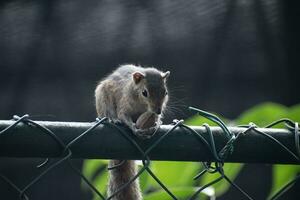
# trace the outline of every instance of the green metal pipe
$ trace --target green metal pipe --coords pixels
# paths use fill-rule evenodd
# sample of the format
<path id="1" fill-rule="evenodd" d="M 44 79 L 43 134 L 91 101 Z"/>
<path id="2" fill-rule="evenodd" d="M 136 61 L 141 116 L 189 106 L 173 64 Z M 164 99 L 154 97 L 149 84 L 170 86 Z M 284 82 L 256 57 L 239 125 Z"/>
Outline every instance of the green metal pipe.
<path id="1" fill-rule="evenodd" d="M 130 141 L 120 134 L 113 126 L 106 124 L 102 124 L 93 130 L 80 139 L 70 147 L 73 158 L 94 159 L 143 159 L 143 155 L 134 147 Z M 62 156 L 63 148 L 51 137 L 35 127 L 20 123 L 14 128 L 0 135 L 0 157 L 14 157 L 25 158 L 29 157 L 50 158 Z M 149 153 L 149 159 L 154 160 L 183 161 L 213 161 L 215 160 L 211 153 L 202 141 L 184 127 L 177 127 L 153 149 Z M 258 163 L 286 163 L 295 164 L 299 162 L 280 146 L 272 141 L 270 139 L 252 130 L 241 136 L 234 144 L 234 150 L 232 154 L 227 157 L 226 162 Z M 66 145 L 72 140 L 91 127 L 95 123 L 71 122 L 59 122 L 35 121 L 39 124 L 48 128 L 56 134 Z M 262 131 L 272 136 L 286 146 L 295 153 L 295 136 L 291 131 L 284 129 L 267 129 L 259 128 L 258 130 Z M 127 128 L 121 127 L 125 132 L 145 150 L 172 128 L 172 125 L 163 125 L 152 138 L 143 140 L 136 137 Z M 217 150 L 219 150 L 225 145 L 227 138 L 219 127 L 211 127 L 212 132 L 215 139 Z M 209 142 L 209 136 L 204 127 L 200 126 L 191 127 Z M 14 123 L 14 121 L 1 120 L 0 123 L 0 131 Z M 245 128 L 235 127 L 228 127 L 232 133 L 237 134 L 245 130 Z"/>

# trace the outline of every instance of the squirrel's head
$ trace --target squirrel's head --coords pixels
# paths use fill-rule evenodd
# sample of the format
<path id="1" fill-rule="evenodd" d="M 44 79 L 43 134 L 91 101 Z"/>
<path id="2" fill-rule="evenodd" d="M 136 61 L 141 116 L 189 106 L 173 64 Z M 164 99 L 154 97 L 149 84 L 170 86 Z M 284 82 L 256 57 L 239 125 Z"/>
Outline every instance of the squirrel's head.
<path id="1" fill-rule="evenodd" d="M 137 71 L 132 74 L 133 80 L 136 86 L 136 90 L 138 94 L 138 98 L 148 106 L 148 110 L 157 114 L 161 114 L 168 100 L 168 93 L 167 86 L 166 82 L 170 74 L 169 70 L 166 72 L 162 72 L 154 68 L 146 68 L 141 72 Z"/>

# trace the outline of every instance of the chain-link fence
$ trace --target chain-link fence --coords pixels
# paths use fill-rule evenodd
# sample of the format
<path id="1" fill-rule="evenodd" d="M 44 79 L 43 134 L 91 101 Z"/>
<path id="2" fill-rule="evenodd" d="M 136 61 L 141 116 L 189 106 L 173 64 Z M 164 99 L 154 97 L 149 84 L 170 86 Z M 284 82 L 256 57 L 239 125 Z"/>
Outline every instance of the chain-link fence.
<path id="1" fill-rule="evenodd" d="M 203 190 L 222 180 L 226 181 L 248 199 L 253 199 L 247 192 L 236 184 L 224 173 L 223 166 L 228 162 L 259 163 L 282 163 L 299 164 L 300 157 L 299 134 L 299 124 L 288 119 L 280 119 L 263 128 L 258 127 L 253 123 L 229 128 L 223 121 L 213 114 L 191 107 L 190 109 L 213 122 L 219 126 L 211 127 L 207 124 L 200 126 L 186 126 L 182 120 L 174 120 L 172 124 L 161 126 L 152 138 L 144 140 L 136 137 L 124 126 L 111 123 L 107 118 L 98 119 L 93 123 L 57 122 L 35 121 L 31 120 L 28 115 L 14 116 L 12 121 L 0 121 L 0 157 L 41 157 L 47 159 L 37 167 L 44 169 L 39 175 L 32 178 L 25 187 L 18 186 L 4 175 L 0 175 L 0 180 L 10 185 L 19 195 L 19 199 L 31 199 L 26 193 L 33 185 L 37 184 L 48 173 L 63 163 L 67 163 L 76 176 L 80 176 L 90 189 L 98 195 L 99 199 L 106 200 L 112 199 L 133 182 L 143 173 L 147 173 L 157 182 L 170 198 L 175 200 L 179 199 L 155 174 L 150 167 L 151 160 L 169 160 L 202 162 L 204 170 L 195 175 L 194 179 L 198 179 L 205 174 L 219 174 L 218 178 L 204 185 L 192 194 L 188 199 L 196 199 Z M 72 158 L 94 158 L 107 159 L 130 160 L 136 159 L 141 160 L 143 165 L 135 176 L 108 197 L 100 192 L 96 188 L 72 163 Z M 289 182 L 269 199 L 277 199 L 282 195 L 298 180 L 300 176 Z M 107 169 L 114 170 L 122 165 L 122 161 L 119 165 Z M 282 123 L 286 128 L 273 128 Z M 50 162 L 48 158 L 60 158 L 54 162 Z M 119 149 L 127 149 L 122 151 Z"/>

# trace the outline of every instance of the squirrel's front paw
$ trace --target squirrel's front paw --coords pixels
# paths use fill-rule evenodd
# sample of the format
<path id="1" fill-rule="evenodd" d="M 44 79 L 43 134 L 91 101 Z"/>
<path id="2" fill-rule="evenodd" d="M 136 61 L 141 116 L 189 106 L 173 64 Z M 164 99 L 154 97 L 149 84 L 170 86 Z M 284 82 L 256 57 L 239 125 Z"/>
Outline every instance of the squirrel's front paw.
<path id="1" fill-rule="evenodd" d="M 114 125 L 124 126 L 125 124 L 120 120 L 115 118 L 111 118 L 113 119 L 110 119 L 110 122 L 116 124 Z"/>
<path id="2" fill-rule="evenodd" d="M 151 127 L 146 129 L 142 129 L 134 128 L 133 133 L 140 138 L 144 139 L 148 139 L 152 137 L 156 132 L 158 130 L 159 126 L 153 126 L 155 127 Z"/>

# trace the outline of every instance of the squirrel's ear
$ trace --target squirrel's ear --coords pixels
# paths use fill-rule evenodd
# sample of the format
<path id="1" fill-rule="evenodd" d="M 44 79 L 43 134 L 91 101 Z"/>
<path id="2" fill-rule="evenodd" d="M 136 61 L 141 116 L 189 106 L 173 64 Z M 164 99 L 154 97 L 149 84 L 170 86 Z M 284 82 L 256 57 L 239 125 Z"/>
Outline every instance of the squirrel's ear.
<path id="1" fill-rule="evenodd" d="M 170 71 L 165 71 L 167 72 L 162 73 L 162 77 L 163 79 L 167 79 L 169 77 L 170 73 Z"/>
<path id="2" fill-rule="evenodd" d="M 133 75 L 133 79 L 136 84 L 140 82 L 145 76 L 143 73 L 139 72 L 134 72 Z"/>

